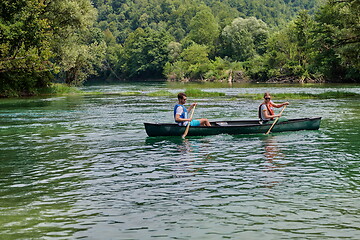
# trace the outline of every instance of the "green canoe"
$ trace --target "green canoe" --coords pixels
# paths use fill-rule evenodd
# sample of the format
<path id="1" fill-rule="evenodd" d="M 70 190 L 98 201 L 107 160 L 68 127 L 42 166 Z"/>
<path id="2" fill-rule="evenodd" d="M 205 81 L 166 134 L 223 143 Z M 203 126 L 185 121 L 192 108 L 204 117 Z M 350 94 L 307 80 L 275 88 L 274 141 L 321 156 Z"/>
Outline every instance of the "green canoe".
<path id="1" fill-rule="evenodd" d="M 237 121 L 219 121 L 211 122 L 211 126 L 207 127 L 203 126 L 191 126 L 189 129 L 188 136 L 201 136 L 223 134 L 237 135 L 240 134 L 254 134 L 265 133 L 271 128 L 272 122 L 264 124 L 260 123 L 259 120 L 241 120 Z M 317 117 L 315 118 L 311 118 L 289 119 L 286 121 L 276 123 L 271 132 L 297 131 L 300 130 L 316 130 L 320 128 L 321 117 Z M 163 136 L 181 136 L 184 132 L 186 127 L 182 126 L 179 126 L 175 123 L 144 123 L 146 132 L 150 137 Z"/>

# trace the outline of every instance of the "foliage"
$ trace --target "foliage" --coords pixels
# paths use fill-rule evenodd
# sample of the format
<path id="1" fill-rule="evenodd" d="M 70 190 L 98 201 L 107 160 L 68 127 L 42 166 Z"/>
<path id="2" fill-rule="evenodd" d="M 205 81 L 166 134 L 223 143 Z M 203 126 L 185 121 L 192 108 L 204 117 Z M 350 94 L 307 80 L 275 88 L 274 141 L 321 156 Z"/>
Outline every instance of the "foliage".
<path id="1" fill-rule="evenodd" d="M 360 45 L 359 22 L 355 20 L 360 19 L 359 10 L 359 6 L 352 0 L 344 1 L 329 1 L 317 14 L 315 18 L 304 12 L 300 13 L 296 19 L 288 24 L 285 28 L 271 35 L 268 41 L 266 54 L 259 60 L 262 67 L 250 73 L 253 78 L 260 77 L 263 79 L 287 77 L 295 77 L 301 81 L 310 81 L 326 79 L 339 82 L 360 81 L 359 49 Z M 255 65 L 250 64 L 249 68 Z"/>
<path id="2" fill-rule="evenodd" d="M 207 71 L 209 66 L 208 65 L 210 62 L 208 55 L 209 50 L 208 50 L 207 46 L 194 43 L 190 46 L 182 51 L 178 60 L 173 63 L 168 62 L 165 66 L 164 73 L 166 75 L 171 79 L 180 80 L 184 78 L 197 79 L 201 79 Z"/>
<path id="3" fill-rule="evenodd" d="M 219 26 L 217 22 L 210 9 L 211 8 L 207 8 L 199 12 L 191 19 L 190 24 L 190 31 L 188 35 L 188 38 L 192 40 L 196 43 L 202 45 L 204 45 L 208 47 L 210 51 L 212 51 L 219 36 Z"/>
<path id="4" fill-rule="evenodd" d="M 360 94 L 351 92 L 335 91 L 330 91 L 332 92 L 328 92 L 322 93 L 317 95 L 318 98 L 323 99 L 327 99 L 331 98 L 331 99 L 348 98 L 360 98 Z"/>
<path id="5" fill-rule="evenodd" d="M 93 28 L 94 21 L 96 20 L 97 14 L 96 9 L 94 9 L 89 0 L 53 0 L 46 5 L 46 10 L 44 16 L 52 27 L 54 36 L 52 43 L 52 50 L 55 54 L 54 61 L 59 65 L 60 71 L 59 77 L 65 81 L 69 85 L 80 85 L 88 77 L 96 73 L 95 68 L 101 66 L 106 53 L 106 45 L 101 32 Z"/>
<path id="6" fill-rule="evenodd" d="M 57 95 L 74 94 L 78 94 L 82 92 L 78 89 L 79 88 L 69 86 L 65 84 L 57 83 L 53 83 L 48 86 L 49 87 L 43 88 L 39 91 L 39 94 L 48 95 Z"/>
<path id="7" fill-rule="evenodd" d="M 207 92 L 200 90 L 202 89 L 192 88 L 188 88 L 190 89 L 186 89 L 185 94 L 190 97 L 208 97 L 221 96 L 225 96 L 225 93 L 217 92 Z"/>
<path id="8" fill-rule="evenodd" d="M 132 92 L 122 92 L 118 95 L 125 96 L 130 96 L 139 95 L 142 93 L 140 92 L 136 92 L 130 91 Z"/>
<path id="9" fill-rule="evenodd" d="M 235 72 L 257 81 L 267 81 L 271 79 L 289 79 L 300 82 L 313 82 L 326 80 L 345 82 L 353 81 L 360 82 L 360 33 L 359 29 L 360 5 L 358 0 L 305 0 L 272 0 L 226 0 L 222 1 L 208 0 L 141 0 L 137 1 L 97 0 L 2 0 L 0 6 L 0 96 L 36 94 L 38 88 L 46 88 L 55 80 L 76 86 L 97 75 L 103 80 L 131 80 L 147 78 L 166 78 L 172 80 L 190 80 L 231 81 Z"/>
<path id="10" fill-rule="evenodd" d="M 103 30 L 107 36 L 112 35 L 116 42 L 125 48 L 118 47 L 119 51 L 108 51 L 106 57 L 114 61 L 107 61 L 108 68 L 111 69 L 112 75 L 126 79 L 143 78 L 157 78 L 165 76 L 171 80 L 218 79 L 223 79 L 232 74 L 230 68 L 218 70 L 218 59 L 228 57 L 234 61 L 246 61 L 247 69 L 251 71 L 255 67 L 259 67 L 256 71 L 249 72 L 249 76 L 260 75 L 265 78 L 271 70 L 266 68 L 266 61 L 258 56 L 262 56 L 267 50 L 266 41 L 270 33 L 271 28 L 278 28 L 286 23 L 302 9 L 308 9 L 313 13 L 321 0 L 314 0 L 302 1 L 296 0 L 283 2 L 279 0 L 272 1 L 260 0 L 219 1 L 207 0 L 203 1 L 197 0 L 185 0 L 123 1 L 119 2 L 112 0 L 105 1 L 95 0 L 94 4 L 99 12 L 97 26 Z M 159 56 L 160 61 L 153 62 L 151 68 L 146 60 L 147 51 L 141 51 L 146 48 L 143 39 L 148 37 L 142 36 L 138 29 L 167 33 L 172 39 L 168 46 L 167 61 Z M 200 53 L 199 58 L 206 54 L 207 61 L 199 62 L 196 53 L 200 45 L 207 49 Z M 163 54 L 164 45 L 158 45 L 158 52 Z M 139 37 L 139 44 L 134 44 L 134 34 Z M 263 64 L 260 65 L 253 61 L 255 57 Z M 297 66 L 289 66 L 297 73 Z M 191 57 L 184 57 L 187 52 Z M 154 64 L 158 64 L 154 72 Z M 159 72 L 163 68 L 163 75 Z"/>
<path id="11" fill-rule="evenodd" d="M 245 61 L 253 57 L 257 54 L 263 54 L 265 51 L 265 45 L 269 32 L 267 25 L 262 21 L 253 17 L 251 17 L 246 19 L 242 18 L 238 18 L 234 19 L 232 23 L 224 28 L 222 32 L 224 55 L 228 56 L 235 60 L 241 61 Z"/>
<path id="12" fill-rule="evenodd" d="M 269 78 L 285 76 L 296 76 L 303 79 L 311 77 L 308 73 L 310 61 L 313 53 L 312 51 L 312 44 L 311 35 L 312 27 L 314 23 L 310 17 L 306 12 L 302 12 L 294 21 L 290 22 L 286 28 L 272 34 L 268 40 L 266 48 L 267 48 L 267 52 L 260 60 L 263 67 L 258 69 L 253 76 L 257 74 L 265 79 Z M 250 64 L 251 67 L 254 64 Z M 262 71 L 264 73 L 258 73 Z"/>
<path id="13" fill-rule="evenodd" d="M 301 92 L 297 93 L 280 93 L 272 94 L 273 98 L 278 99 L 327 99 L 331 98 L 332 99 L 355 98 L 360 98 L 360 94 L 352 92 L 338 91 L 327 91 L 329 92 L 325 92 L 317 94 Z M 240 97 L 256 99 L 263 99 L 263 95 L 259 94 L 255 95 L 250 95 L 252 94 L 246 95 L 242 94 Z"/>
<path id="14" fill-rule="evenodd" d="M 317 24 L 315 28 L 315 38 L 316 48 L 320 50 L 317 59 L 318 63 L 317 67 L 322 71 L 327 78 L 334 79 L 341 78 L 346 81 L 360 81 L 360 4 L 358 0 L 347 0 L 339 1 L 329 0 L 328 4 L 326 4 L 316 16 Z"/>
<path id="15" fill-rule="evenodd" d="M 149 96 L 154 96 L 152 97 L 157 96 L 173 96 L 174 94 L 169 91 L 163 90 L 158 90 L 160 91 L 153 92 L 146 94 Z"/>
<path id="16" fill-rule="evenodd" d="M 1 80 L 0 93 L 5 96 L 12 95 L 30 95 L 36 93 L 38 88 L 45 88 L 49 86 L 55 74 L 60 73 L 57 78 L 63 78 L 69 84 L 78 85 L 90 75 L 96 73 L 95 68 L 102 64 L 102 59 L 105 55 L 105 45 L 102 41 L 102 36 L 96 32 L 92 26 L 96 18 L 96 11 L 88 0 L 57 0 L 49 1 L 27 0 L 19 0 L 13 1 L 5 0 L 0 2 L 0 74 Z"/>
<path id="17" fill-rule="evenodd" d="M 351 98 L 360 98 L 360 94 L 355 93 L 351 92 L 337 91 L 331 91 L 327 92 L 317 94 L 305 93 L 300 93 L 284 94 L 286 93 L 280 94 L 282 93 L 274 95 L 274 97 L 281 99 L 302 99 L 306 98 L 315 99 L 327 99 L 331 98 L 332 99 Z"/>
<path id="18" fill-rule="evenodd" d="M 160 32 L 147 28 L 145 29 L 139 28 L 129 35 L 124 44 L 123 55 L 121 60 L 123 64 L 122 68 L 125 76 L 129 78 L 152 78 L 161 77 L 163 70 L 163 65 L 167 62 L 168 58 L 169 52 L 168 46 L 172 39 L 170 35 L 165 32 Z"/>
<path id="19" fill-rule="evenodd" d="M 0 1 L 0 84 L 0 95 L 8 96 L 32 94 L 39 87 L 43 87 L 50 83 L 50 72 L 53 66 L 48 60 L 52 56 L 48 41 L 51 37 L 51 33 L 46 19 L 41 19 L 41 14 L 44 10 L 44 5 L 35 0 L 21 1 L 12 2 L 8 0 Z"/>

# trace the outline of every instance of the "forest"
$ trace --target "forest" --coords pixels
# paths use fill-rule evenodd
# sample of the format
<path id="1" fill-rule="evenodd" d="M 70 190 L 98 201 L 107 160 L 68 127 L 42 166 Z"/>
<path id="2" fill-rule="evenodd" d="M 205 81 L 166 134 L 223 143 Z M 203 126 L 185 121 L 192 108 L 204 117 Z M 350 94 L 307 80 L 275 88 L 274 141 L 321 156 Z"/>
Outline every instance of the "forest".
<path id="1" fill-rule="evenodd" d="M 222 0 L 42 0 L 1 0 L 0 5 L 0 97 L 10 96 L 33 95 L 39 93 L 39 89 L 47 88 L 54 83 L 63 83 L 70 86 L 78 86 L 91 79 L 99 79 L 106 82 L 146 80 L 144 79 L 181 81 L 245 81 L 268 82 L 294 82 L 298 83 L 315 82 L 360 82 L 360 0 Z"/>

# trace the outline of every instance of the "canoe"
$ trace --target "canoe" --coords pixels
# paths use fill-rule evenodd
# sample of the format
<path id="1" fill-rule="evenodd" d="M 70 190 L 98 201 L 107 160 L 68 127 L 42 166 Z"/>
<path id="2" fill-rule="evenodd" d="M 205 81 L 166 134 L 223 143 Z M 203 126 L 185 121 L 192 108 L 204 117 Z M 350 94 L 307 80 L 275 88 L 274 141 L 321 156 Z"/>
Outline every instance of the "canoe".
<path id="1" fill-rule="evenodd" d="M 236 135 L 243 134 L 264 134 L 270 129 L 272 122 L 262 124 L 259 120 L 240 120 L 236 121 L 218 121 L 210 122 L 212 126 L 190 126 L 187 136 L 202 136 L 224 134 Z M 276 123 L 271 132 L 299 131 L 300 130 L 318 130 L 320 126 L 321 117 L 315 117 L 313 118 L 309 118 L 289 119 L 287 121 Z M 144 123 L 146 132 L 149 137 L 166 136 L 182 136 L 185 130 L 186 126 L 179 126 L 175 123 Z"/>

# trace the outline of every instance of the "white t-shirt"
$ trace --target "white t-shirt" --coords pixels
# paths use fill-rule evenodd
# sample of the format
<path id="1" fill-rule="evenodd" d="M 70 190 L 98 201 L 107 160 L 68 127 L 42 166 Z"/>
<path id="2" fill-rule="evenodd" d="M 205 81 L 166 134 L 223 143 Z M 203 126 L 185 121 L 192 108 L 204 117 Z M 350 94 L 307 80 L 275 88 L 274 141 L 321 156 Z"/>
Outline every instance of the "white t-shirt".
<path id="1" fill-rule="evenodd" d="M 265 104 L 262 104 L 260 109 L 261 119 L 264 120 L 272 120 L 269 118 L 265 118 L 264 110 L 265 112 L 265 110 L 268 111 L 268 110 Z M 271 106 L 269 107 L 273 109 L 273 107 Z M 268 114 L 270 114 L 269 111 Z"/>

